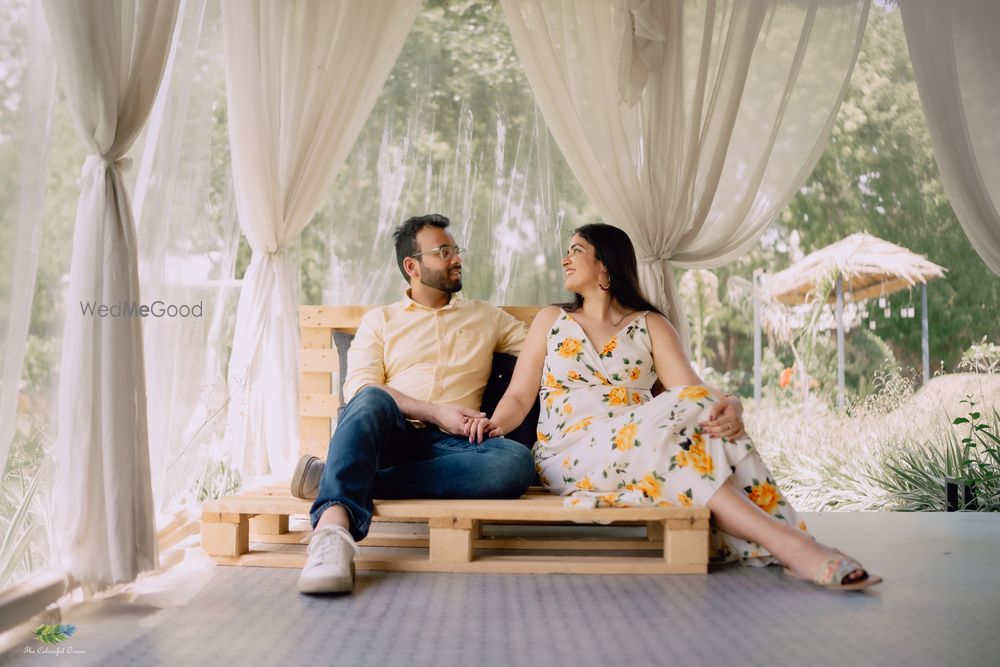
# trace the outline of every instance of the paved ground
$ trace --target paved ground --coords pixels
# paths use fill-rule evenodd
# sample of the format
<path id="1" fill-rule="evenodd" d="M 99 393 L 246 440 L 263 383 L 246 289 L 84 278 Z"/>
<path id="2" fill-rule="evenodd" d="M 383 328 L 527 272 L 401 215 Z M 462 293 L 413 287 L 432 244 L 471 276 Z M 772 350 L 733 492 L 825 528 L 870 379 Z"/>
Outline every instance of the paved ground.
<path id="1" fill-rule="evenodd" d="M 73 614 L 64 621 L 77 624 L 71 654 L 27 654 L 23 648 L 42 649 L 35 640 L 12 648 L 0 660 L 0 665 L 36 665 L 55 660 L 68 665 L 267 665 L 304 664 L 432 666 L 527 665 L 729 665 L 751 667 L 762 665 L 908 665 L 1000 665 L 1000 514 L 802 513 L 812 532 L 821 540 L 854 555 L 887 581 L 866 593 L 832 593 L 783 576 L 779 568 L 723 567 L 706 576 L 589 576 L 362 573 L 353 596 L 312 599 L 293 592 L 297 570 L 216 568 L 206 586 L 186 605 L 166 610 L 105 602 L 97 612 Z"/>

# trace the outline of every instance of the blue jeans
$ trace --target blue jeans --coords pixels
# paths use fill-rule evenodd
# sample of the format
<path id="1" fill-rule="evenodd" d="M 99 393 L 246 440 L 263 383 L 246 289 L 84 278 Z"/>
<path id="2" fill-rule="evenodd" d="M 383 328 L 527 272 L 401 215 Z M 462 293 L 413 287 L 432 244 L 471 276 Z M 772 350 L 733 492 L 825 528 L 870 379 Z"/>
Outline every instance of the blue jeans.
<path id="1" fill-rule="evenodd" d="M 528 447 L 506 438 L 491 438 L 480 444 L 469 442 L 467 437 L 454 436 L 434 427 L 417 428 L 407 421 L 392 397 L 381 388 L 367 387 L 357 394 L 343 410 L 328 449 L 328 456 L 316 499 L 309 511 L 314 529 L 325 509 L 337 503 L 348 511 L 351 535 L 358 541 L 367 535 L 374 509 L 373 499 L 428 498 L 517 498 L 528 488 L 534 476 L 534 459 Z"/>

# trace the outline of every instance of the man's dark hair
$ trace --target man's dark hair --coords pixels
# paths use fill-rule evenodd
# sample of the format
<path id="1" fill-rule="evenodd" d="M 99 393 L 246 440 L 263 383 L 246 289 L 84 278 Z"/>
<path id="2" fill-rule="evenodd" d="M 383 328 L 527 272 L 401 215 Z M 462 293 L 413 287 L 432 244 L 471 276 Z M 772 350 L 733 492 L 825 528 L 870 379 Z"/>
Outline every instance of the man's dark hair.
<path id="1" fill-rule="evenodd" d="M 433 226 L 443 229 L 449 227 L 450 221 L 447 217 L 437 214 L 429 214 L 427 215 L 411 217 L 397 227 L 393 234 L 398 267 L 405 280 L 409 282 L 409 277 L 404 267 L 404 259 L 417 253 L 421 250 L 416 241 L 416 234 L 426 226 Z"/>

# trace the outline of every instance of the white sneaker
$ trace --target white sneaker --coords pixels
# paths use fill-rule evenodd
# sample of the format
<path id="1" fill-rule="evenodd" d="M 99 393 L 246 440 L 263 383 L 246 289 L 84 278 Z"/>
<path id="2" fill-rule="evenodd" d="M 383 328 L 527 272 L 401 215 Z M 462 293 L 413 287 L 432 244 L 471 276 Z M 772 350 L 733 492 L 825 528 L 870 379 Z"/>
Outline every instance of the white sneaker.
<path id="1" fill-rule="evenodd" d="M 307 550 L 308 556 L 307 561 L 298 580 L 298 592 L 303 593 L 340 593 L 349 592 L 353 589 L 355 573 L 353 558 L 359 549 L 349 532 L 341 526 L 324 526 L 313 531 Z"/>

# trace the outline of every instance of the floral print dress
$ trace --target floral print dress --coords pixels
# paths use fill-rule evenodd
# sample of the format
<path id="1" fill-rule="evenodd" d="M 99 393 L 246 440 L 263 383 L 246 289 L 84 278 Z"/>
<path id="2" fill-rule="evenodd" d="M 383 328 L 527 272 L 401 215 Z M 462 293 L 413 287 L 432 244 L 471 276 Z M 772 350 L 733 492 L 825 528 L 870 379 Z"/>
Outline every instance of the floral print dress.
<path id="1" fill-rule="evenodd" d="M 707 419 L 713 400 L 702 386 L 673 387 L 653 398 L 650 390 L 656 379 L 645 312 L 597 349 L 577 322 L 563 310 L 548 333 L 540 396 L 542 407 L 533 451 L 540 480 L 548 490 L 567 496 L 566 505 L 585 507 L 674 506 L 705 505 L 717 489 L 732 475 L 736 486 L 767 513 L 804 531 L 806 527 L 783 497 L 749 439 L 712 438 L 702 432 L 697 423 Z M 710 560 L 716 563 L 737 561 L 756 566 L 778 562 L 758 544 L 740 539 L 711 528 Z"/>

